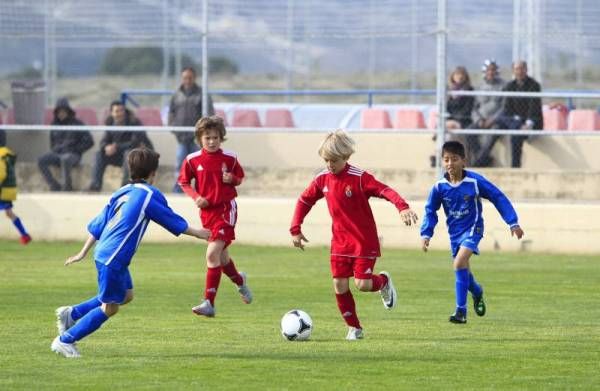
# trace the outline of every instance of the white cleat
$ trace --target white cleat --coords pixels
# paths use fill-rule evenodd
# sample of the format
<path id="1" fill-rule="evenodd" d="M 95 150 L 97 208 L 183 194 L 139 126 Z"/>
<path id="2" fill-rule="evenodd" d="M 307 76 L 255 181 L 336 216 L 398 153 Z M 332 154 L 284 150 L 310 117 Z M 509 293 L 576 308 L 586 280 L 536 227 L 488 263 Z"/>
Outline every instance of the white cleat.
<path id="1" fill-rule="evenodd" d="M 387 272 L 383 271 L 379 273 L 387 277 L 387 284 L 381 288 L 380 292 L 383 304 L 386 309 L 391 310 L 396 306 L 397 302 L 397 293 L 392 281 L 391 275 Z"/>
<path id="2" fill-rule="evenodd" d="M 346 340 L 351 340 L 349 341 L 363 339 L 364 335 L 363 329 L 351 327 L 349 327 L 349 329 L 348 333 L 346 337 Z"/>
<path id="3" fill-rule="evenodd" d="M 58 334 L 61 335 L 67 330 L 73 326 L 76 322 L 71 318 L 72 306 L 64 306 L 56 309 L 55 312 L 57 319 L 56 325 L 58 330 Z"/>
<path id="4" fill-rule="evenodd" d="M 253 301 L 253 297 L 252 293 L 247 284 L 247 277 L 246 273 L 242 272 L 239 272 L 239 275 L 242 277 L 243 281 L 242 285 L 238 287 L 238 291 L 240 294 L 244 303 L 249 304 Z"/>
<path id="5" fill-rule="evenodd" d="M 216 312 L 214 307 L 212 305 L 209 300 L 205 300 L 200 304 L 192 308 L 192 312 L 197 315 L 202 316 L 210 317 L 214 317 Z"/>
<path id="6" fill-rule="evenodd" d="M 51 350 L 56 353 L 62 355 L 67 358 L 77 358 L 81 357 L 81 356 L 75 344 L 64 343 L 60 341 L 60 336 L 57 336 L 53 341 L 51 345 Z"/>

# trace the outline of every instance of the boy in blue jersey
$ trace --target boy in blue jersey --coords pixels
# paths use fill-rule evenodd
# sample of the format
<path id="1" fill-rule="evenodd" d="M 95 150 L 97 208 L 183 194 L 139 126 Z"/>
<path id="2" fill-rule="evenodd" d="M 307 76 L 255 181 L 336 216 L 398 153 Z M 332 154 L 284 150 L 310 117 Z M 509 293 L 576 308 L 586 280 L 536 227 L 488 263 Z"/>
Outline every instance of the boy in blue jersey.
<path id="1" fill-rule="evenodd" d="M 133 298 L 133 284 L 128 268 L 150 220 L 154 221 L 176 236 L 184 234 L 207 240 L 211 231 L 190 227 L 183 218 L 172 211 L 162 193 L 152 185 L 158 166 L 159 154 L 147 148 L 136 148 L 129 153 L 128 160 L 131 182 L 114 193 L 102 212 L 89 223 L 87 228 L 90 234 L 81 251 L 66 260 L 65 265 L 81 261 L 93 245 L 98 242 L 95 248 L 94 255 L 97 270 L 98 294 L 86 301 L 74 306 L 61 307 L 56 310 L 58 335 L 51 344 L 51 350 L 66 357 L 73 358 L 80 356 L 75 343 L 96 330 L 110 317 L 117 313 L 120 305 L 128 304 Z"/>
<path id="2" fill-rule="evenodd" d="M 481 198 L 487 199 L 493 203 L 503 219 L 510 227 L 511 234 L 521 240 L 524 233 L 518 223 L 518 217 L 510 201 L 497 187 L 482 176 L 474 172 L 465 170 L 466 163 L 464 146 L 460 142 L 450 141 L 444 144 L 442 150 L 442 160 L 446 173 L 432 188 L 425 206 L 425 216 L 421 227 L 422 249 L 426 252 L 435 227 L 438 221 L 437 211 L 442 205 L 445 212 L 456 279 L 455 287 L 456 299 L 456 310 L 448 320 L 453 323 L 464 324 L 467 320 L 467 292 L 471 292 L 473 299 L 475 312 L 479 316 L 484 316 L 486 311 L 482 287 L 478 284 L 470 270 L 470 258 L 472 254 L 479 254 L 478 245 L 483 236 L 484 229 Z"/>

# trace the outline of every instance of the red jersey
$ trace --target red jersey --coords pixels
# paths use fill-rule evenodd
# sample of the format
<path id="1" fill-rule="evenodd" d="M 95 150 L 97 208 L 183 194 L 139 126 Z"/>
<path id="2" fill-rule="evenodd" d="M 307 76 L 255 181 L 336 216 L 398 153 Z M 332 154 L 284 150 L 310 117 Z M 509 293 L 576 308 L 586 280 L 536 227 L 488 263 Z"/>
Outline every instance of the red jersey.
<path id="1" fill-rule="evenodd" d="M 237 196 L 237 192 L 235 187 L 241 183 L 244 176 L 244 172 L 234 152 L 220 150 L 210 153 L 203 149 L 188 155 L 181 166 L 178 183 L 184 192 L 194 200 L 200 196 L 208 200 L 209 206 L 204 209 L 209 209 L 229 202 Z M 232 174 L 233 178 L 233 182 L 229 184 L 223 182 L 222 177 L 224 172 L 228 172 Z M 193 178 L 196 182 L 193 188 L 191 184 Z"/>
<path id="2" fill-rule="evenodd" d="M 297 235 L 301 233 L 301 225 L 314 204 L 321 198 L 326 197 L 328 209 L 332 219 L 332 228 L 331 255 L 374 258 L 380 256 L 380 245 L 374 218 L 368 201 L 370 197 L 384 198 L 394 204 L 399 211 L 410 208 L 405 200 L 395 191 L 386 185 L 378 181 L 370 174 L 347 163 L 343 170 L 337 174 L 333 174 L 326 170 L 319 173 L 301 195 L 296 206 L 290 230 L 292 235 Z"/>

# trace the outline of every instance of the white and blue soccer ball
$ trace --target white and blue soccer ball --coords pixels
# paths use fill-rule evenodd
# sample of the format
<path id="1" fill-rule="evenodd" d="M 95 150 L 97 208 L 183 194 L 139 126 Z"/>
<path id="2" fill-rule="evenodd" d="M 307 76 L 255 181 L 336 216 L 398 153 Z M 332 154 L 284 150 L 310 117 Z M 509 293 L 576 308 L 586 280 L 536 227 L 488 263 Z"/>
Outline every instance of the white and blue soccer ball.
<path id="1" fill-rule="evenodd" d="M 312 333 L 313 325 L 311 317 L 305 312 L 299 309 L 295 309 L 285 313 L 281 321 L 281 332 L 284 338 L 290 341 L 303 341 L 308 339 Z"/>

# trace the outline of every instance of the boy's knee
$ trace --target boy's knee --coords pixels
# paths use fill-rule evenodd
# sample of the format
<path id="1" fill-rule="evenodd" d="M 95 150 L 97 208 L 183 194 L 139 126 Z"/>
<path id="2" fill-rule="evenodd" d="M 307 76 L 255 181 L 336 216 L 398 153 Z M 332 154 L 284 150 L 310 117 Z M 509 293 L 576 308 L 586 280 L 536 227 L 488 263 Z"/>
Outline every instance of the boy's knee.
<path id="1" fill-rule="evenodd" d="M 128 304 L 128 303 L 132 301 L 134 297 L 133 292 L 128 292 L 124 300 L 121 304 L 122 305 Z"/>
<path id="2" fill-rule="evenodd" d="M 111 317 L 115 315 L 118 312 L 119 308 L 119 304 L 116 304 L 112 303 L 110 304 L 102 304 L 102 310 L 105 314 L 106 316 Z"/>
<path id="3" fill-rule="evenodd" d="M 359 290 L 364 292 L 366 291 L 370 291 L 371 289 L 371 287 L 370 280 L 356 279 L 355 280 L 355 285 Z"/>

